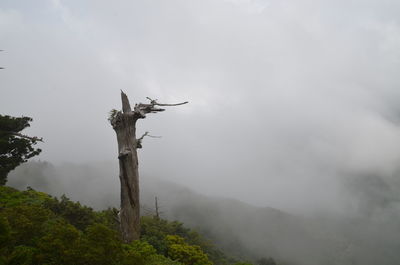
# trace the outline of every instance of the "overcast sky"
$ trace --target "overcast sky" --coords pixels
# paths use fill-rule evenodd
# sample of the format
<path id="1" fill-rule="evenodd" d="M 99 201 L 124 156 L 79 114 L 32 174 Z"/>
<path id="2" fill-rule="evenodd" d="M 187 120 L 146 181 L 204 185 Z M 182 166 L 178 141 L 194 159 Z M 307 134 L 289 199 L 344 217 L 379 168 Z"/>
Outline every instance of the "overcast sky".
<path id="1" fill-rule="evenodd" d="M 116 135 L 106 119 L 111 108 L 120 108 L 120 88 L 129 95 L 131 102 L 145 102 L 146 95 L 162 102 L 190 101 L 190 104 L 174 108 L 139 121 L 138 134 L 149 131 L 154 135 L 162 135 L 161 139 L 146 138 L 140 151 L 141 172 L 181 183 L 206 194 L 233 197 L 258 205 L 292 209 L 340 208 L 347 203 L 342 195 L 343 180 L 351 175 L 369 172 L 390 175 L 400 166 L 400 2 L 395 0 L 264 0 L 148 0 L 144 1 L 66 0 L 1 0 L 0 6 L 0 54 L 0 82 L 0 114 L 33 116 L 34 121 L 27 133 L 44 137 L 40 159 L 58 163 L 65 162 L 117 161 Z"/>

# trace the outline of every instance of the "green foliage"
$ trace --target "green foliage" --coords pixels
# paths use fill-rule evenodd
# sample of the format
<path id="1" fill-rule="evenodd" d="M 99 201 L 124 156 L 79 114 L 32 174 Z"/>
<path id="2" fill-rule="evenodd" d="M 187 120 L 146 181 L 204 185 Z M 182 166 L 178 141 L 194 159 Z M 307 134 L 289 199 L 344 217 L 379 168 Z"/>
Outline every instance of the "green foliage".
<path id="1" fill-rule="evenodd" d="M 108 208 L 108 209 L 98 212 L 96 212 L 96 221 L 99 222 L 116 231 L 119 231 L 120 227 L 119 228 L 118 210 L 115 208 Z"/>
<path id="2" fill-rule="evenodd" d="M 80 249 L 84 252 L 81 254 L 81 258 L 85 261 L 84 264 L 103 265 L 115 265 L 119 264 L 123 257 L 123 253 L 122 244 L 116 231 L 112 230 L 105 225 L 96 223 L 88 227 L 83 235 Z"/>
<path id="3" fill-rule="evenodd" d="M 146 265 L 181 265 L 183 264 L 177 261 L 174 261 L 164 256 L 160 255 L 151 255 L 147 260 L 147 261 Z"/>
<path id="4" fill-rule="evenodd" d="M 203 252 L 199 246 L 195 245 L 190 245 L 185 242 L 184 238 L 176 235 L 169 235 L 165 237 L 168 244 L 168 255 L 171 259 L 176 260 L 186 265 L 212 265 L 212 262 L 209 260 L 207 255 Z"/>
<path id="5" fill-rule="evenodd" d="M 11 239 L 11 228 L 9 224 L 7 219 L 4 217 L 0 217 L 0 250 L 7 246 L 7 245 Z"/>
<path id="6" fill-rule="evenodd" d="M 208 255 L 209 259 L 216 265 L 221 265 L 230 264 L 228 258 L 209 241 L 205 239 L 198 233 L 190 229 L 184 227 L 182 223 L 176 221 L 172 222 L 169 222 L 165 220 L 148 216 L 144 216 L 141 220 L 141 239 L 146 241 L 150 243 L 156 249 L 158 254 L 164 255 L 168 255 L 168 242 L 165 238 L 169 235 L 176 235 L 183 238 L 187 243 L 191 245 L 195 245 L 199 246 L 204 253 Z"/>
<path id="7" fill-rule="evenodd" d="M 117 210 L 112 208 L 98 212 L 77 202 L 73 202 L 63 195 L 60 199 L 53 198 L 47 194 L 30 189 L 26 191 L 21 191 L 5 186 L 0 186 L 0 265 L 6 264 L 41 265 L 209 265 L 213 264 L 218 265 L 232 264 L 223 253 L 214 247 L 211 243 L 196 232 L 184 227 L 182 223 L 168 221 L 151 217 L 142 217 L 142 238 L 127 245 L 122 242 L 119 235 L 117 219 Z"/>
<path id="8" fill-rule="evenodd" d="M 21 192 L 10 187 L 0 186 L 0 265 L 4 264 L 73 265 L 127 265 L 131 264 L 180 265 L 180 263 L 158 254 L 155 248 L 145 241 L 136 241 L 131 244 L 125 244 L 120 240 L 119 233 L 116 228 L 116 209 L 110 209 L 96 213 L 90 208 L 69 200 L 64 196 L 59 199 L 53 198 L 44 193 L 30 189 Z"/>
<path id="9" fill-rule="evenodd" d="M 32 247 L 24 246 L 19 246 L 15 247 L 9 259 L 8 264 L 9 265 L 32 265 L 36 264 L 37 260 L 36 257 L 37 249 Z"/>
<path id="10" fill-rule="evenodd" d="M 0 207 L 4 208 L 16 206 L 24 204 L 35 205 L 40 206 L 47 201 L 52 199 L 52 197 L 45 193 L 36 191 L 28 187 L 26 191 L 21 192 L 15 189 L 10 187 L 0 186 Z"/>
<path id="11" fill-rule="evenodd" d="M 124 246 L 124 250 L 125 258 L 124 265 L 136 264 L 139 265 L 145 265 L 150 256 L 155 255 L 156 251 L 153 246 L 146 242 L 146 241 L 137 240 L 129 244 L 125 244 Z"/>
<path id="12" fill-rule="evenodd" d="M 78 229 L 82 230 L 86 229 L 89 225 L 93 224 L 97 221 L 97 217 L 95 213 L 92 208 L 86 206 L 82 206 L 79 202 L 73 202 L 64 195 L 62 195 L 59 201 L 57 198 L 50 200 L 45 201 L 45 207 L 49 209 L 57 215 L 62 217 L 67 220 Z"/>
<path id="13" fill-rule="evenodd" d="M 137 240 L 129 244 L 125 244 L 124 247 L 125 261 L 124 259 L 123 265 L 181 265 L 181 263 L 172 260 L 162 255 L 157 254 L 155 248 L 147 242 L 142 240 Z"/>
<path id="14" fill-rule="evenodd" d="M 156 250 L 158 254 L 166 255 L 168 247 L 164 237 L 169 234 L 174 234 L 174 230 L 171 225 L 171 223 L 169 223 L 165 220 L 155 218 L 148 216 L 144 216 L 141 220 L 141 239 L 146 241 L 150 243 Z"/>
<path id="15" fill-rule="evenodd" d="M 60 264 L 71 265 L 75 264 L 80 256 L 80 232 L 76 228 L 69 224 L 65 220 L 59 219 L 47 223 L 44 229 L 45 233 L 44 236 L 39 239 L 36 245 L 39 251 L 37 255 L 38 264 L 55 265 Z"/>
<path id="16" fill-rule="evenodd" d="M 24 129 L 30 126 L 29 123 L 33 120 L 29 117 L 13 117 L 6 115 L 7 116 L 0 115 L 0 185 L 4 185 L 7 181 L 7 176 L 10 171 L 14 169 L 21 164 L 25 162 L 30 158 L 37 155 L 41 152 L 41 149 L 36 149 L 32 146 L 35 145 L 39 139 L 35 137 L 21 137 L 20 132 Z"/>
<path id="17" fill-rule="evenodd" d="M 7 218 L 12 230 L 12 240 L 14 244 L 18 245 L 22 244 L 25 245 L 34 245 L 36 241 L 43 233 L 43 229 L 46 224 L 46 221 L 49 220 L 52 215 L 50 211 L 42 207 L 35 205 L 20 205 L 12 208 L 7 208 L 1 212 L 0 217 L 2 216 Z"/>
<path id="18" fill-rule="evenodd" d="M 0 216 L 0 265 L 6 264 L 6 260 L 5 257 L 8 253 L 8 247 L 11 240 L 11 228 L 6 218 L 2 216 Z"/>

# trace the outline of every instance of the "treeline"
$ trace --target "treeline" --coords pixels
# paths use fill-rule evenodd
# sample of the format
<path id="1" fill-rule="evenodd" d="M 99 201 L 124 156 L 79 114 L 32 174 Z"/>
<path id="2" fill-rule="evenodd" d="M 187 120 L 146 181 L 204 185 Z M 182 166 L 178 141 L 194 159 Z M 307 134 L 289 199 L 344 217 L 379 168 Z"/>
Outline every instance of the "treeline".
<path id="1" fill-rule="evenodd" d="M 63 195 L 60 199 L 52 197 L 45 193 L 29 189 L 25 191 L 20 191 L 3 185 L 0 189 L 0 264 L 15 265 L 45 265 L 138 265 L 209 265 L 252 264 L 239 261 L 227 256 L 197 232 L 184 227 L 182 223 L 176 221 L 172 222 L 151 216 L 142 216 L 141 239 L 125 245 L 120 238 L 118 219 L 118 211 L 114 209 L 96 211 L 77 202 L 73 202 Z M 265 265 L 276 265 L 274 259 L 260 259 L 256 264 Z"/>

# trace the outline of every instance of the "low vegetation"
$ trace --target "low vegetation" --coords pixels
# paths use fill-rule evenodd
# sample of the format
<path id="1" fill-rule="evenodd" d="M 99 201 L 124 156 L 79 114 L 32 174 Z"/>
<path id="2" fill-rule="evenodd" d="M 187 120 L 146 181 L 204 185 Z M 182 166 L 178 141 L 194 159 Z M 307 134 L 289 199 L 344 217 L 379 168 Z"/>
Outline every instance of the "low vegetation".
<path id="1" fill-rule="evenodd" d="M 194 231 L 184 227 L 182 223 L 176 221 L 172 222 L 151 216 L 142 216 L 141 239 L 125 245 L 119 235 L 118 226 L 118 212 L 115 208 L 102 211 L 96 211 L 77 202 L 73 202 L 64 196 L 58 199 L 32 189 L 20 191 L 3 185 L 0 189 L 0 264 L 19 265 L 65 265 L 164 265 L 205 265 L 252 264 L 240 262 L 228 257 L 210 242 Z M 264 259 L 256 264 L 269 265 L 277 264 L 271 259 Z"/>

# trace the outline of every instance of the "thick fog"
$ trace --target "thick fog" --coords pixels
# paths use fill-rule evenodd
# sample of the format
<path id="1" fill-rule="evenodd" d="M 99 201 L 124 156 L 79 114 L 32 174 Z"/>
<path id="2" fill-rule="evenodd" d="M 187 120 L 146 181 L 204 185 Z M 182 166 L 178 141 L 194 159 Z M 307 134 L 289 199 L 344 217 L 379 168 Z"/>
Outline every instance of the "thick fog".
<path id="1" fill-rule="evenodd" d="M 115 135 L 107 120 L 108 113 L 112 108 L 120 109 L 120 88 L 127 93 L 132 103 L 146 101 L 146 96 L 165 102 L 190 101 L 188 105 L 168 109 L 165 113 L 150 115 L 138 123 L 138 134 L 149 131 L 154 135 L 162 135 L 160 139 L 146 138 L 140 151 L 140 170 L 143 176 L 152 176 L 179 183 L 207 195 L 235 198 L 259 206 L 269 206 L 297 213 L 313 213 L 323 211 L 337 214 L 361 212 L 366 214 L 374 209 L 398 209 L 397 183 L 400 160 L 400 80 L 398 76 L 400 63 L 400 2 L 392 0 L 337 1 L 285 0 L 222 0 L 80 1 L 42 0 L 32 1 L 2 0 L 0 6 L 0 59 L 0 91 L 0 114 L 33 116 L 32 126 L 26 133 L 43 137 L 41 160 L 59 164 L 66 162 L 81 163 L 110 161 L 116 163 L 117 151 Z"/>

